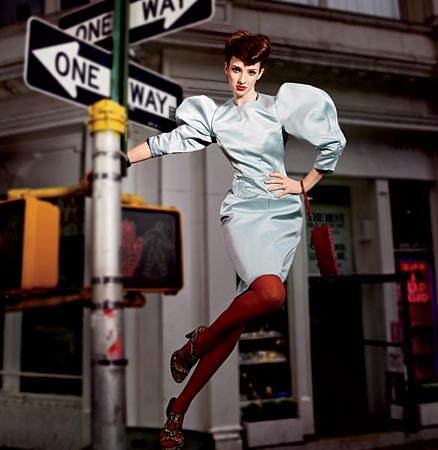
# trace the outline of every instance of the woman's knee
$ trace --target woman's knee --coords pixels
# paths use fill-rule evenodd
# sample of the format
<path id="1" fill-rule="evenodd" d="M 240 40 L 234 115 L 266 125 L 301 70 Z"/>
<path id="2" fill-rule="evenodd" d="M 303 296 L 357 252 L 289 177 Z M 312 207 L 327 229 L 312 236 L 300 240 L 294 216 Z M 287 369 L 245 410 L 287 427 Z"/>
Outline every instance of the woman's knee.
<path id="1" fill-rule="evenodd" d="M 259 299 L 265 303 L 267 307 L 268 311 L 274 311 L 283 305 L 286 296 L 286 292 L 283 284 L 281 280 L 278 276 L 274 275 L 265 275 L 256 279 L 251 285 L 252 290 L 258 295 Z"/>

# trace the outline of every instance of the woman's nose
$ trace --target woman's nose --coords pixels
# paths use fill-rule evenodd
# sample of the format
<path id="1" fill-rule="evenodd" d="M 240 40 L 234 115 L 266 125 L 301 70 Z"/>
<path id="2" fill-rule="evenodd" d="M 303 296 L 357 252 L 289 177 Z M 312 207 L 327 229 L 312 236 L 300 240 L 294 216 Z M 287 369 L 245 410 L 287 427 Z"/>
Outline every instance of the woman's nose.
<path id="1" fill-rule="evenodd" d="M 246 78 L 244 74 L 241 74 L 238 81 L 239 81 L 239 84 L 245 84 L 246 82 Z"/>

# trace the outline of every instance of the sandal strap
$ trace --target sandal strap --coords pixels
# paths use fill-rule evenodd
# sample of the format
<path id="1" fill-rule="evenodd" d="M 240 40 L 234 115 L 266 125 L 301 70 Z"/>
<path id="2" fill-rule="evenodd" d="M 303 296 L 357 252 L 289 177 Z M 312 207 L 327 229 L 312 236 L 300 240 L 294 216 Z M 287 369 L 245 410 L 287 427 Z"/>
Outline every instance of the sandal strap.
<path id="1" fill-rule="evenodd" d="M 198 328 L 193 331 L 190 335 L 190 355 L 192 362 L 196 361 L 200 358 L 195 354 L 194 350 L 194 347 L 196 339 L 199 333 L 206 329 L 208 327 L 203 326 L 199 326 Z"/>
<path id="2" fill-rule="evenodd" d="M 186 355 L 183 349 L 186 347 L 187 343 L 182 347 L 174 352 L 171 357 L 170 362 L 170 367 L 172 376 L 174 380 L 178 383 L 183 382 L 189 373 L 191 369 L 197 362 L 199 358 L 194 351 L 194 345 L 197 337 L 199 333 L 208 327 L 200 326 L 185 336 L 189 340 L 189 344 L 190 354 Z"/>
<path id="3" fill-rule="evenodd" d="M 162 430 L 163 434 L 160 439 L 160 442 L 168 441 L 172 441 L 180 445 L 184 444 L 184 439 L 182 431 L 182 424 L 184 417 L 184 413 L 176 413 L 170 408 L 174 400 L 173 397 L 170 401 L 166 410 L 167 420 Z"/>

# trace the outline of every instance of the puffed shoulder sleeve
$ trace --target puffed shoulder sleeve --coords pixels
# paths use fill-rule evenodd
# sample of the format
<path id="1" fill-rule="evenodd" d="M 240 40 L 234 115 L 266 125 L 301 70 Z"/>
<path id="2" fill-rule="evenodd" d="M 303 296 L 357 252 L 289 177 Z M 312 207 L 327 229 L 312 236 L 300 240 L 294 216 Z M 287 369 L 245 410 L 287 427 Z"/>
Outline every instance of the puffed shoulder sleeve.
<path id="1" fill-rule="evenodd" d="M 283 127 L 287 133 L 297 138 L 308 142 L 315 146 L 319 153 L 315 161 L 314 166 L 317 170 L 331 173 L 335 168 L 338 160 L 341 155 L 346 143 L 346 139 L 339 127 L 335 105 L 327 93 L 310 85 L 287 83 L 280 88 L 275 99 L 276 110 Z"/>
<path id="2" fill-rule="evenodd" d="M 216 141 L 211 126 L 214 113 L 217 107 L 213 100 L 205 96 L 196 96 L 185 99 L 176 111 L 176 118 L 177 126 L 173 131 L 155 136 L 148 139 L 149 146 L 153 157 L 161 156 L 166 154 L 190 152 L 200 150 L 212 143 Z"/>

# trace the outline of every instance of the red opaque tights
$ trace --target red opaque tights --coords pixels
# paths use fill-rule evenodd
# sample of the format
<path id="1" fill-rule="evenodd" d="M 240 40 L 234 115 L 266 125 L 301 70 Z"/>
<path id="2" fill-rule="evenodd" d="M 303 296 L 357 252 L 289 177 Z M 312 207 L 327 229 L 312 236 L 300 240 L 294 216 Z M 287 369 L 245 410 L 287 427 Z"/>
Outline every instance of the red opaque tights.
<path id="1" fill-rule="evenodd" d="M 247 291 L 235 298 L 227 309 L 205 330 L 198 334 L 194 348 L 195 354 L 201 358 L 193 373 L 180 395 L 173 403 L 172 408 L 177 413 L 185 412 L 196 395 L 201 390 L 231 353 L 235 346 L 248 321 L 257 317 L 273 312 L 283 304 L 286 295 L 283 283 L 277 275 L 265 275 L 256 279 Z M 183 347 L 186 354 L 190 354 L 190 341 Z"/>

